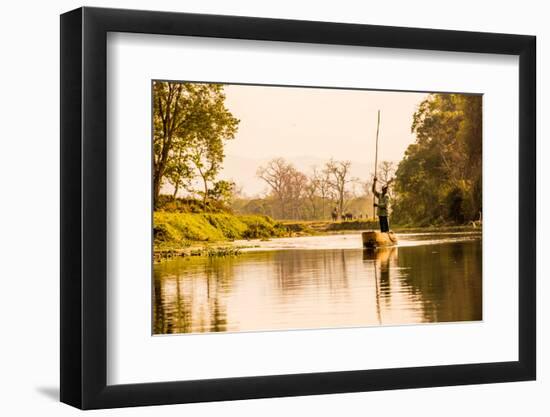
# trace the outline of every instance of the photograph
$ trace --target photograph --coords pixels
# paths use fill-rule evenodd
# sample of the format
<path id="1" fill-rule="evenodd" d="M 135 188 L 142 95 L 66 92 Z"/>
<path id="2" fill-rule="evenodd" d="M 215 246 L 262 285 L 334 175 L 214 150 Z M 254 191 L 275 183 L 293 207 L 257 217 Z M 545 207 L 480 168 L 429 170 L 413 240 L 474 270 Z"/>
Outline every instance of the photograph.
<path id="1" fill-rule="evenodd" d="M 482 94 L 473 94 L 262 85 L 247 85 L 171 80 L 153 80 L 151 90 L 152 131 L 153 269 L 152 298 L 153 334 L 265 331 L 482 321 Z"/>

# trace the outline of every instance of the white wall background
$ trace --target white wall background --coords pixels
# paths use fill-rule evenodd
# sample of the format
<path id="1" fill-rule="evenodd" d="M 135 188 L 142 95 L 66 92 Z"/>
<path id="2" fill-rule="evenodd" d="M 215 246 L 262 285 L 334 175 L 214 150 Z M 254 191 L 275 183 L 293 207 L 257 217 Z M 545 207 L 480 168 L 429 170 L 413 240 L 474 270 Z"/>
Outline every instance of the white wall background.
<path id="1" fill-rule="evenodd" d="M 82 5 L 78 1 L 62 0 L 54 3 L 33 1 L 9 2 L 3 5 L 0 21 L 1 62 L 0 67 L 0 123 L 1 150 L 0 177 L 3 201 L 1 207 L 1 283 L 0 314 L 2 337 L 0 348 L 0 409 L 2 415 L 75 415 L 79 412 L 58 402 L 59 294 L 59 14 Z M 543 117 L 550 91 L 543 73 L 548 68 L 550 31 L 544 2 L 529 0 L 510 2 L 484 2 L 465 0 L 459 2 L 395 0 L 391 2 L 303 1 L 206 0 L 190 2 L 159 0 L 89 1 L 85 5 L 206 13 L 227 14 L 449 29 L 533 34 L 538 36 L 538 82 L 539 240 L 538 259 L 542 259 L 550 248 L 550 221 L 539 213 L 550 210 L 549 192 L 542 189 L 550 174 L 549 164 L 543 165 L 544 156 L 550 157 L 549 145 L 541 140 L 549 130 L 549 123 Z M 546 355 L 550 341 L 550 327 L 545 322 L 550 316 L 549 303 L 543 301 L 550 296 L 549 267 L 538 262 L 539 361 L 537 382 L 351 394 L 113 410 L 94 412 L 94 415 L 151 415 L 236 416 L 316 414 L 322 416 L 347 415 L 403 415 L 412 416 L 517 415 L 542 416 L 550 413 L 550 406 L 545 395 L 550 389 L 550 365 Z"/>

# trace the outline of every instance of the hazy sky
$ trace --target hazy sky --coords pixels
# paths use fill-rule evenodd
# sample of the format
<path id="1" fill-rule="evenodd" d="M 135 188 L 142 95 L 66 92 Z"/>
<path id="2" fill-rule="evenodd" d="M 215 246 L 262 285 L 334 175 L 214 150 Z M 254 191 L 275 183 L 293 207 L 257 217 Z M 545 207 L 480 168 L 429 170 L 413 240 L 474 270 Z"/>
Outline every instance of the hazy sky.
<path id="1" fill-rule="evenodd" d="M 405 149 L 415 139 L 410 131 L 412 116 L 418 105 L 428 95 L 424 93 L 414 93 L 303 88 L 227 85 L 225 89 L 227 97 L 226 105 L 235 116 L 241 120 L 237 137 L 226 145 L 226 153 L 251 158 L 312 156 L 324 158 L 355 159 L 362 153 L 370 154 L 374 152 L 375 141 L 377 110 L 381 110 L 381 125 L 379 145 L 379 159 L 400 160 Z"/>
<path id="2" fill-rule="evenodd" d="M 352 171 L 354 176 L 367 178 L 374 164 L 374 157 L 377 111 L 381 110 L 381 117 L 378 160 L 400 161 L 408 145 L 415 141 L 410 131 L 412 116 L 421 101 L 426 97 L 427 93 L 416 93 L 279 87 L 226 85 L 226 107 L 241 121 L 235 139 L 226 142 L 225 150 L 226 156 L 222 177 L 236 181 L 250 195 L 261 193 L 265 187 L 255 175 L 256 167 L 275 157 L 283 157 L 294 163 L 298 169 L 306 171 L 313 165 L 321 166 L 327 159 L 349 160 L 357 167 Z"/>

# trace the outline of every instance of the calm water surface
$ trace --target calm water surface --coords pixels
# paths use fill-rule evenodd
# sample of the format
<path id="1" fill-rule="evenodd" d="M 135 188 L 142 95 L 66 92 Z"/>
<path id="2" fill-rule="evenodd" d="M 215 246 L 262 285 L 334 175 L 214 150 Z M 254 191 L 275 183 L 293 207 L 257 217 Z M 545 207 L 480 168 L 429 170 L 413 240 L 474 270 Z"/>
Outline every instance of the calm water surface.
<path id="1" fill-rule="evenodd" d="M 369 251 L 359 249 L 361 240 L 359 233 L 312 237 L 277 239 L 267 242 L 253 242 L 262 246 L 247 251 L 236 257 L 186 257 L 154 265 L 153 321 L 155 334 L 293 329 L 424 323 L 482 320 L 482 253 L 481 234 L 464 234 L 419 234 L 399 235 L 399 247 Z"/>

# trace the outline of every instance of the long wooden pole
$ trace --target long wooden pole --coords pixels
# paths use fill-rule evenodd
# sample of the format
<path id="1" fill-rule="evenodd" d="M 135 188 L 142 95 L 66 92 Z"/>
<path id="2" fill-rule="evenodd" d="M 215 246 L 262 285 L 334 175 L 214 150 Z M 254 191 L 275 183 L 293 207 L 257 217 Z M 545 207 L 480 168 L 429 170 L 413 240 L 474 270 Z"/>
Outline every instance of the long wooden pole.
<path id="1" fill-rule="evenodd" d="M 378 146 L 379 131 L 380 121 L 380 110 L 378 110 L 377 122 L 376 139 L 375 158 L 374 175 L 375 179 L 377 176 Z M 373 218 L 375 218 L 375 199 L 373 194 Z"/>

